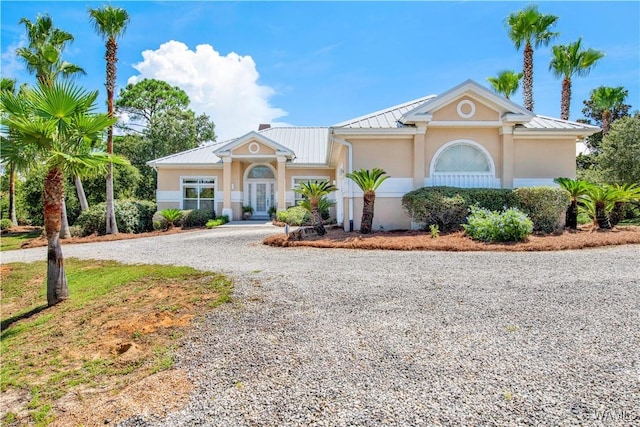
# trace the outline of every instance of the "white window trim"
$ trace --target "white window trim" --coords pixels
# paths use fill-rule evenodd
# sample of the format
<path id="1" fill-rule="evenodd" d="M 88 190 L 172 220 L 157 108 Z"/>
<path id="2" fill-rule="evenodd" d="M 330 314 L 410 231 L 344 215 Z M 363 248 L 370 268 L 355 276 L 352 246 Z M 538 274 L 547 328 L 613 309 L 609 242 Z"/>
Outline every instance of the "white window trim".
<path id="1" fill-rule="evenodd" d="M 243 205 L 248 205 L 252 202 L 248 199 L 250 198 L 248 187 L 250 182 L 267 182 L 275 184 L 274 189 L 274 200 L 272 200 L 272 207 L 277 200 L 278 185 L 277 178 L 277 171 L 275 167 L 268 163 L 261 162 L 259 163 L 253 163 L 248 166 L 245 170 L 243 174 L 243 195 L 242 199 Z M 272 171 L 275 178 L 248 178 L 249 173 L 255 166 L 266 166 Z"/>
<path id="2" fill-rule="evenodd" d="M 203 175 L 195 176 L 188 175 L 186 176 L 180 176 L 180 209 L 184 211 L 184 187 L 195 183 L 185 183 L 184 180 L 187 179 L 198 179 L 198 180 L 202 179 L 213 180 L 213 184 L 214 196 L 213 200 L 214 211 L 216 215 L 218 215 L 217 202 L 218 200 L 216 196 L 217 190 L 217 176 L 201 176 Z"/>
<path id="3" fill-rule="evenodd" d="M 291 176 L 291 190 L 293 193 L 293 205 L 296 206 L 298 201 L 302 200 L 302 196 L 292 190 L 296 187 L 296 180 L 319 181 L 326 181 L 330 182 L 330 176 Z"/>
<path id="4" fill-rule="evenodd" d="M 482 145 L 472 140 L 466 139 L 456 139 L 448 142 L 439 148 L 435 153 L 432 158 L 430 166 L 430 176 L 436 176 L 441 175 L 441 176 L 454 174 L 458 175 L 479 176 L 488 176 L 495 177 L 495 163 L 489 151 Z M 469 145 L 481 151 L 486 157 L 489 163 L 490 168 L 490 172 L 435 172 L 435 168 L 441 154 L 451 147 L 457 145 Z"/>

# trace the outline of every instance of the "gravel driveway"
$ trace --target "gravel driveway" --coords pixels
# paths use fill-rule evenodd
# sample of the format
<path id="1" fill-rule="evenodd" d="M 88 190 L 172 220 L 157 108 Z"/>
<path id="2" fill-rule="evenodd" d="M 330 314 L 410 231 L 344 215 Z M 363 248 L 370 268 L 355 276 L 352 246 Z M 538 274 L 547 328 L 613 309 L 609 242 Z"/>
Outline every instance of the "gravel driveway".
<path id="1" fill-rule="evenodd" d="M 271 248 L 259 243 L 273 228 L 223 228 L 151 238 L 69 246 L 62 248 L 66 257 L 112 259 L 129 263 L 150 262 L 185 265 L 228 273 L 236 278 L 235 303 L 219 308 L 198 325 L 180 350 L 178 365 L 188 370 L 197 389 L 186 408 L 162 421 L 151 418 L 133 418 L 123 425 L 300 426 L 411 425 L 640 425 L 640 244 L 599 249 L 543 253 L 413 252 Z M 2 253 L 2 262 L 45 259 L 45 248 Z"/>

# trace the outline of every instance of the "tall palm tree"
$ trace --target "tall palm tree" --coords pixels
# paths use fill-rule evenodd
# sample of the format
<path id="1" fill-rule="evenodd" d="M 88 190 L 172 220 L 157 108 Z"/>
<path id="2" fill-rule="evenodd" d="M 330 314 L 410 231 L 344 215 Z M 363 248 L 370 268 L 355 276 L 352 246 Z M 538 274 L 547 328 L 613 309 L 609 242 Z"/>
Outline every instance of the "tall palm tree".
<path id="1" fill-rule="evenodd" d="M 373 168 L 371 171 L 363 169 L 357 170 L 347 174 L 346 176 L 357 184 L 363 192 L 363 209 L 360 229 L 360 233 L 365 234 L 371 234 L 374 215 L 375 196 L 375 192 L 378 188 L 390 176 L 387 176 L 385 171 L 379 168 Z"/>
<path id="2" fill-rule="evenodd" d="M 73 35 L 54 26 L 52 18 L 48 14 L 38 15 L 34 23 L 26 18 L 21 18 L 20 23 L 25 25 L 29 46 L 16 49 L 16 54 L 24 60 L 28 71 L 35 74 L 39 84 L 51 87 L 59 76 L 70 77 L 85 73 L 81 67 L 63 60 L 61 56 L 64 50 L 74 39 Z M 75 175 L 74 179 L 78 196 L 82 207 L 88 206 L 80 178 Z M 66 212 L 66 205 L 63 198 L 62 238 L 70 238 L 70 234 Z"/>
<path id="3" fill-rule="evenodd" d="M 561 106 L 561 119 L 569 121 L 572 81 L 572 76 L 587 76 L 591 70 L 601 58 L 605 56 L 604 52 L 594 49 L 582 49 L 582 39 L 580 38 L 575 42 L 564 45 L 557 45 L 552 47 L 552 58 L 549 65 L 549 68 L 555 76 L 562 79 Z"/>
<path id="4" fill-rule="evenodd" d="M 114 113 L 114 93 L 116 78 L 117 48 L 117 39 L 123 35 L 130 20 L 127 11 L 121 8 L 108 5 L 101 8 L 89 9 L 89 14 L 95 30 L 106 42 L 106 84 L 108 113 L 109 117 L 113 117 Z M 106 180 L 106 234 L 118 234 L 118 229 L 115 214 L 114 202 L 113 179 L 113 165 L 109 165 Z M 113 155 L 113 126 L 110 126 L 107 132 L 107 152 Z"/>
<path id="5" fill-rule="evenodd" d="M 0 93 L 0 107 L 2 111 L 2 131 L 6 134 L 9 127 L 15 131 L 9 135 L 13 142 L 33 151 L 37 157 L 47 165 L 47 172 L 44 183 L 44 218 L 45 232 L 48 240 L 47 299 L 49 306 L 53 305 L 67 298 L 69 293 L 60 241 L 60 234 L 63 196 L 63 180 L 65 171 L 76 171 L 81 168 L 86 169 L 103 169 L 113 156 L 93 150 L 95 140 L 99 139 L 103 131 L 115 121 L 104 114 L 92 114 L 98 92 L 88 92 L 68 82 L 54 82 L 52 86 L 41 84 L 36 88 L 17 95 L 7 92 Z M 121 164 L 125 162 L 121 159 L 113 159 Z"/>
<path id="6" fill-rule="evenodd" d="M 511 95 L 515 94 L 519 87 L 520 81 L 522 79 L 523 73 L 517 73 L 512 70 L 503 70 L 495 77 L 488 77 L 487 80 L 492 86 L 495 92 L 503 95 L 509 100 Z"/>
<path id="7" fill-rule="evenodd" d="M 576 231 L 577 227 L 578 207 L 579 200 L 586 192 L 590 185 L 588 182 L 581 180 L 561 177 L 553 180 L 562 188 L 569 192 L 570 196 L 570 204 L 566 212 L 566 226 Z"/>
<path id="8" fill-rule="evenodd" d="M 621 86 L 617 87 L 608 87 L 602 86 L 593 90 L 591 94 L 591 98 L 593 101 L 593 106 L 602 112 L 602 134 L 604 138 L 609 132 L 612 119 L 613 111 L 622 107 L 629 92 Z"/>
<path id="9" fill-rule="evenodd" d="M 319 200 L 324 196 L 338 189 L 327 181 L 316 181 L 312 182 L 300 182 L 297 187 L 292 190 L 301 195 L 309 200 L 311 210 L 313 225 L 318 235 L 323 236 L 326 232 L 323 223 L 322 217 L 319 208 Z"/>
<path id="10" fill-rule="evenodd" d="M 505 21 L 508 28 L 508 35 L 518 51 L 524 44 L 523 59 L 523 95 L 524 107 L 533 112 L 534 108 L 533 93 L 533 47 L 547 46 L 551 40 L 558 36 L 559 33 L 550 31 L 557 21 L 558 17 L 548 14 L 541 14 L 535 5 L 531 5 L 517 12 L 510 14 Z"/>

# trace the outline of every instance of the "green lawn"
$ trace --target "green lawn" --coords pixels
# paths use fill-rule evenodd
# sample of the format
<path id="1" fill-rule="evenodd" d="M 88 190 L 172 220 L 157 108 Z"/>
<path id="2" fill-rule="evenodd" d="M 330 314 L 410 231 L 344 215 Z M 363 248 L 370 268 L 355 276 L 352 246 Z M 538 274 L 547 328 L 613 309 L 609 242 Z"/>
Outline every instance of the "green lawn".
<path id="1" fill-rule="evenodd" d="M 24 242 L 37 238 L 41 235 L 42 231 L 38 229 L 22 232 L 17 232 L 3 233 L 0 237 L 0 251 L 5 251 L 19 249 Z"/>

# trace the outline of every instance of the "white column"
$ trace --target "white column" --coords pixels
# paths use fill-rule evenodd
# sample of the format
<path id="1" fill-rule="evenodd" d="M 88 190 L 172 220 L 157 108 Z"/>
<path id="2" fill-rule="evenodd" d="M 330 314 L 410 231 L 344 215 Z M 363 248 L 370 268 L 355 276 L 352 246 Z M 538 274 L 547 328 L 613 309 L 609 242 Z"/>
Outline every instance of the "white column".
<path id="1" fill-rule="evenodd" d="M 287 160 L 285 156 L 277 156 L 277 195 L 278 193 L 277 202 L 277 208 L 279 211 L 286 210 L 286 160 Z"/>
<path id="2" fill-rule="evenodd" d="M 223 204 L 222 215 L 227 215 L 231 221 L 233 218 L 233 213 L 231 203 L 231 175 L 232 159 L 229 155 L 222 158 L 223 164 L 223 190 L 224 194 L 223 199 Z"/>

